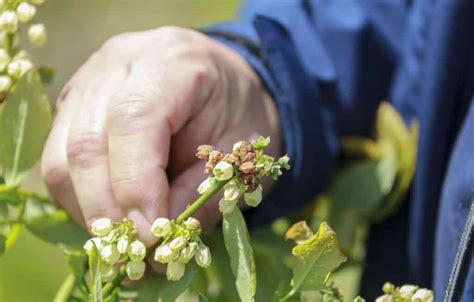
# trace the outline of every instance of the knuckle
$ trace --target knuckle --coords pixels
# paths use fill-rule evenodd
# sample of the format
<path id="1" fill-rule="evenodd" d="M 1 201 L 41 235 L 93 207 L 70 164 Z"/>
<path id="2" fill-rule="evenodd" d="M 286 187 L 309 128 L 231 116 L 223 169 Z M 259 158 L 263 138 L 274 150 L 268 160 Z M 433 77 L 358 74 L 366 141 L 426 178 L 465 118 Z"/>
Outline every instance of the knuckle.
<path id="1" fill-rule="evenodd" d="M 128 94 L 124 96 L 118 96 L 119 101 L 111 104 L 108 111 L 109 119 L 109 125 L 112 130 L 122 129 L 124 130 L 128 129 L 133 130 L 137 127 L 135 126 L 142 124 L 153 109 L 151 102 L 146 100 L 148 99 L 146 96 L 138 94 Z"/>
<path id="2" fill-rule="evenodd" d="M 53 187 L 58 186 L 64 184 L 68 180 L 69 176 L 68 168 L 66 163 L 61 161 L 56 161 L 47 159 L 43 159 L 41 163 L 41 173 L 44 180 L 48 186 Z"/>
<path id="3" fill-rule="evenodd" d="M 95 158 L 99 157 L 105 154 L 107 150 L 107 145 L 105 137 L 101 133 L 89 131 L 80 132 L 74 133 L 70 135 L 67 143 L 66 150 L 68 161 L 72 164 L 76 165 L 87 166 L 93 163 Z"/>

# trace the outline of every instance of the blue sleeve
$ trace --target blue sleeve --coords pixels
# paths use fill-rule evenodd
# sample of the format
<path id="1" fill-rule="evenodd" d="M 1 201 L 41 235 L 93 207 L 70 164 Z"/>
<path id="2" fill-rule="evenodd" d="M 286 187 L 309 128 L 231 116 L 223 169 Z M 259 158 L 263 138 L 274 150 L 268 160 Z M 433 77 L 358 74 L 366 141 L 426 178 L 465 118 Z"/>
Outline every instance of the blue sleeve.
<path id="1" fill-rule="evenodd" d="M 393 72 L 397 64 L 408 8 L 405 1 L 295 1 L 255 0 L 244 3 L 239 18 L 235 21 L 211 26 L 206 31 L 209 35 L 240 53 L 258 73 L 276 103 L 280 118 L 285 150 L 291 158 L 292 170 L 280 180 L 261 206 L 246 217 L 251 225 L 267 222 L 296 208 L 324 190 L 327 186 L 338 159 L 340 137 L 344 135 L 370 135 L 378 103 L 387 98 Z"/>

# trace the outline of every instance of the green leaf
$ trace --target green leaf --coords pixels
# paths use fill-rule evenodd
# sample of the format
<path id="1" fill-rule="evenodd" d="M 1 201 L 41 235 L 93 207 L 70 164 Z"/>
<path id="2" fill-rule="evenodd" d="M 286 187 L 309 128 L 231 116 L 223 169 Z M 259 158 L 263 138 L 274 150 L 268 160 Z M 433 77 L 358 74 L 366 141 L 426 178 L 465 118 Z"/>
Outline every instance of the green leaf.
<path id="1" fill-rule="evenodd" d="M 35 71 L 30 71 L 18 81 L 14 90 L 10 93 L 5 101 L 6 103 L 0 121 L 0 163 L 3 169 L 5 179 L 8 184 L 17 185 L 28 171 L 38 160 L 41 154 L 45 140 L 51 125 L 51 115 L 50 104 L 46 95 L 45 95 L 39 74 Z"/>
<path id="2" fill-rule="evenodd" d="M 67 215 L 65 211 L 56 209 L 55 207 L 49 204 L 30 198 L 27 202 L 25 213 L 23 219 L 26 226 L 33 234 L 45 241 L 56 244 L 63 244 L 72 248 L 81 248 L 84 243 L 89 237 L 87 232 Z"/>
<path id="3" fill-rule="evenodd" d="M 4 235 L 0 234 L 0 256 L 5 252 L 6 248 L 6 239 L 7 239 Z"/>
<path id="4" fill-rule="evenodd" d="M 17 205 L 21 203 L 22 199 L 20 195 L 19 195 L 16 187 L 14 186 L 4 184 L 0 184 L 0 203 L 5 203 L 13 205 Z"/>
<path id="5" fill-rule="evenodd" d="M 296 242 L 297 243 L 299 243 L 308 239 L 312 236 L 313 236 L 313 233 L 306 222 L 307 221 L 299 221 L 291 226 L 287 231 L 285 235 L 285 240 L 292 240 Z"/>
<path id="6" fill-rule="evenodd" d="M 55 71 L 53 68 L 44 66 L 37 69 L 40 76 L 41 80 L 44 85 L 48 85 L 52 83 L 55 75 Z"/>
<path id="7" fill-rule="evenodd" d="M 89 265 L 91 285 L 91 298 L 92 302 L 102 302 L 103 300 L 102 288 L 101 273 L 101 259 L 100 254 L 97 248 L 94 243 L 89 256 Z"/>
<path id="8" fill-rule="evenodd" d="M 294 257 L 293 272 L 293 287 L 290 296 L 296 292 L 311 291 L 315 291 L 323 289 L 324 285 L 330 274 L 344 262 L 346 258 L 340 250 L 338 241 L 335 233 L 326 222 L 321 223 L 317 233 L 307 240 L 295 246 L 292 251 Z"/>
<path id="9" fill-rule="evenodd" d="M 223 232 L 226 248 L 230 258 L 232 270 L 235 277 L 235 282 L 237 290 L 242 301 L 246 302 L 250 301 L 254 301 L 256 290 L 256 278 L 254 258 L 247 227 L 243 216 L 240 210 L 237 207 L 235 210 L 228 214 L 223 215 Z"/>
<path id="10" fill-rule="evenodd" d="M 199 300 L 197 301 L 202 302 L 208 302 L 208 300 L 203 294 L 199 294 Z"/>

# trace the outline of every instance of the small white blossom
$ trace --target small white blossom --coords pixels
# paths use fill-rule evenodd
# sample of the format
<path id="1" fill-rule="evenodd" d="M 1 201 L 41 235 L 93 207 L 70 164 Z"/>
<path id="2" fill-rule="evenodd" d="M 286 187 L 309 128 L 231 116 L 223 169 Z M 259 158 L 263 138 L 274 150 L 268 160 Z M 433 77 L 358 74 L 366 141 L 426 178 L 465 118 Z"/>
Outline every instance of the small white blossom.
<path id="1" fill-rule="evenodd" d="M 157 218 L 154 222 L 151 228 L 151 231 L 155 236 L 160 237 L 164 237 L 168 235 L 170 233 L 171 229 L 171 223 L 169 219 L 165 218 Z"/>
<path id="2" fill-rule="evenodd" d="M 91 225 L 91 230 L 94 235 L 99 236 L 101 237 L 106 236 L 109 234 L 113 227 L 113 223 L 111 219 L 107 218 L 102 218 L 95 220 Z"/>
<path id="3" fill-rule="evenodd" d="M 240 182 L 236 180 L 232 180 L 224 186 L 224 199 L 228 201 L 231 201 L 238 200 L 242 194 L 244 189 L 243 185 Z"/>
<path id="4" fill-rule="evenodd" d="M 235 208 L 237 204 L 237 200 L 229 201 L 222 198 L 219 202 L 219 208 L 220 212 L 224 214 L 228 214 L 232 212 Z"/>
<path id="5" fill-rule="evenodd" d="M 125 268 L 128 278 L 132 280 L 138 280 L 142 278 L 144 274 L 146 265 L 145 266 L 145 262 L 141 261 L 131 261 L 126 264 L 126 268 Z"/>
<path id="6" fill-rule="evenodd" d="M 172 248 L 170 249 L 176 252 L 179 251 L 187 245 L 187 241 L 184 237 L 180 236 L 175 238 L 169 243 L 169 247 Z"/>
<path id="7" fill-rule="evenodd" d="M 184 226 L 189 230 L 194 230 L 192 231 L 199 230 L 201 228 L 199 220 L 193 217 L 188 217 L 183 223 Z"/>
<path id="8" fill-rule="evenodd" d="M 0 93 L 2 93 L 7 92 L 10 88 L 12 84 L 12 81 L 10 77 L 8 76 L 3 75 L 1 76 L 0 77 Z"/>
<path id="9" fill-rule="evenodd" d="M 126 235 L 122 235 L 117 242 L 117 249 L 120 254 L 123 254 L 127 252 L 129 243 L 128 237 Z"/>
<path id="10" fill-rule="evenodd" d="M 101 250 L 103 246 L 100 238 L 96 237 L 94 237 L 86 241 L 83 247 L 83 248 L 88 255 L 90 254 L 95 244 L 96 248 L 100 251 Z"/>
<path id="11" fill-rule="evenodd" d="M 401 297 L 405 299 L 410 300 L 418 288 L 417 286 L 413 285 L 402 285 L 399 291 Z"/>
<path id="12" fill-rule="evenodd" d="M 179 256 L 177 261 L 183 263 L 188 263 L 194 256 L 197 248 L 197 244 L 194 242 L 192 242 L 189 244 L 180 251 Z"/>
<path id="13" fill-rule="evenodd" d="M 220 181 L 225 181 L 231 179 L 234 174 L 234 166 L 224 161 L 220 161 L 213 169 L 213 173 L 216 179 Z"/>
<path id="14" fill-rule="evenodd" d="M 12 33 L 16 32 L 18 28 L 18 18 L 15 12 L 13 11 L 4 11 L 0 17 L 0 24 L 2 29 L 7 32 Z"/>
<path id="15" fill-rule="evenodd" d="M 9 64 L 11 59 L 9 55 L 8 54 L 5 49 L 1 48 L 0 49 L 0 72 L 3 72 L 6 68 L 8 64 Z"/>
<path id="16" fill-rule="evenodd" d="M 36 12 L 36 7 L 26 2 L 22 2 L 17 8 L 17 12 L 18 18 L 21 22 L 27 22 L 31 20 L 34 16 Z"/>
<path id="17" fill-rule="evenodd" d="M 101 276 L 102 282 L 108 282 L 114 280 L 117 275 L 117 268 L 113 265 L 103 265 L 101 269 Z"/>
<path id="18" fill-rule="evenodd" d="M 155 251 L 154 260 L 159 262 L 162 263 L 167 263 L 173 261 L 176 257 L 177 253 L 171 250 L 169 246 L 167 245 L 163 245 L 158 247 L 157 247 Z"/>
<path id="19" fill-rule="evenodd" d="M 111 244 L 103 247 L 100 251 L 101 259 L 108 265 L 112 265 L 116 263 L 119 259 L 120 258 L 120 254 L 118 251 L 116 246 Z"/>
<path id="20" fill-rule="evenodd" d="M 433 292 L 430 290 L 423 288 L 422 289 L 418 289 L 413 296 L 411 301 L 416 302 L 432 302 L 434 299 Z"/>
<path id="21" fill-rule="evenodd" d="M 203 244 L 201 244 L 196 252 L 195 257 L 196 263 L 200 266 L 204 268 L 208 268 L 211 263 L 211 255 L 209 247 Z"/>
<path id="22" fill-rule="evenodd" d="M 209 177 L 206 179 L 199 185 L 197 190 L 200 195 L 202 195 L 206 193 L 209 189 L 211 189 L 216 182 L 216 179 L 213 177 Z"/>
<path id="23" fill-rule="evenodd" d="M 139 241 L 140 240 L 136 240 L 131 243 L 130 244 L 128 253 L 131 260 L 136 262 L 144 259 L 146 255 L 146 248 L 143 242 Z"/>
<path id="24" fill-rule="evenodd" d="M 248 206 L 255 207 L 256 207 L 261 203 L 262 199 L 262 187 L 259 185 L 254 191 L 246 193 L 244 193 L 244 198 L 245 202 Z"/>
<path id="25" fill-rule="evenodd" d="M 47 38 L 46 30 L 44 25 L 40 23 L 32 25 L 31 25 L 28 30 L 28 38 L 31 44 L 38 47 L 42 47 L 46 42 Z"/>
<path id="26" fill-rule="evenodd" d="M 21 60 L 15 60 L 10 63 L 7 68 L 8 74 L 14 78 L 19 78 L 21 77 L 33 67 L 33 65 L 31 61 L 23 59 L 19 59 Z"/>
<path id="27" fill-rule="evenodd" d="M 384 295 L 379 297 L 374 301 L 377 302 L 393 302 L 393 299 L 391 295 L 386 294 Z"/>
<path id="28" fill-rule="evenodd" d="M 170 262 L 167 267 L 166 274 L 168 280 L 173 281 L 177 281 L 181 279 L 184 274 L 185 270 L 185 264 L 177 262 Z"/>

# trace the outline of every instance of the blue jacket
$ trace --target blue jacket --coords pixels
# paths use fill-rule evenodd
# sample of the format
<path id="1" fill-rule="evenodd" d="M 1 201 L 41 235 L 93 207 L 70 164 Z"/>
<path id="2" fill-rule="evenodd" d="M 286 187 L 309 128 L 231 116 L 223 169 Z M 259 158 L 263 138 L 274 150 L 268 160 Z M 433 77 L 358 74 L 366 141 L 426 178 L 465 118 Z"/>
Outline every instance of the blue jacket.
<path id="1" fill-rule="evenodd" d="M 286 151 L 292 159 L 292 170 L 277 186 L 260 208 L 248 217 L 251 224 L 267 221 L 299 206 L 298 201 L 308 200 L 325 189 L 337 162 L 340 136 L 369 134 L 373 126 L 376 108 L 381 100 L 389 99 L 409 124 L 414 118 L 420 121 L 420 137 L 416 172 L 409 199 L 399 213 L 373 228 L 369 242 L 368 265 L 363 278 L 362 292 L 372 298 L 379 292 L 384 281 L 403 283 L 414 283 L 434 289 L 438 302 L 442 299 L 466 216 L 474 194 L 474 0 L 417 0 L 413 1 L 367 0 L 352 1 L 332 0 L 311 1 L 281 0 L 255 0 L 245 3 L 237 20 L 212 26 L 207 33 L 239 52 L 256 70 L 273 96 L 279 111 Z M 474 267 L 471 267 L 463 300 L 474 301 Z"/>

